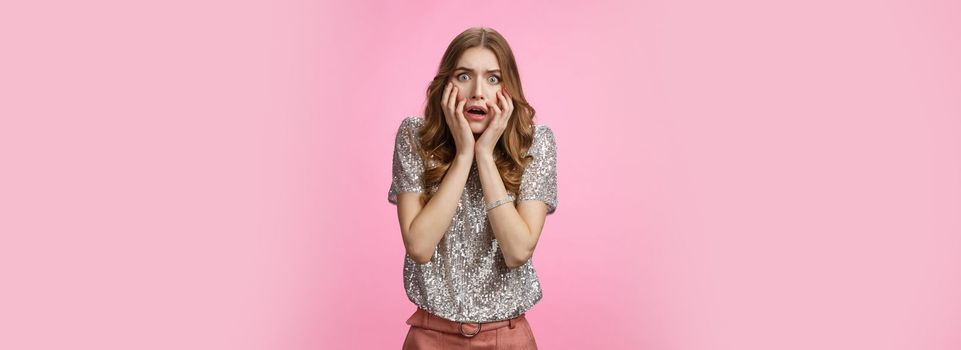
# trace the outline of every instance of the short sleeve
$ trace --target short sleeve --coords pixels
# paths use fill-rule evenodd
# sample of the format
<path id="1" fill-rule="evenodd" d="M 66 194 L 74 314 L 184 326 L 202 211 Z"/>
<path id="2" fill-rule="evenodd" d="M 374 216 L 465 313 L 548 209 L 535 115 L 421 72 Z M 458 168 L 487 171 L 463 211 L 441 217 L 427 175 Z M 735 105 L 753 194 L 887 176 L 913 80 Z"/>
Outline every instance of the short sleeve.
<path id="1" fill-rule="evenodd" d="M 392 165 L 392 181 L 388 193 L 388 203 L 397 204 L 397 194 L 405 192 L 425 192 L 422 178 L 424 170 L 422 161 L 417 152 L 417 147 L 419 144 L 416 133 L 422 123 L 422 119 L 412 116 L 404 119 L 399 127 L 395 137 Z"/>
<path id="2" fill-rule="evenodd" d="M 551 129 L 545 125 L 536 125 L 534 140 L 527 154 L 535 157 L 527 166 L 524 172 L 519 190 L 518 201 L 529 200 L 539 200 L 545 202 L 548 206 L 548 214 L 552 214 L 556 210 L 557 202 L 556 157 L 556 145 L 554 135 Z"/>

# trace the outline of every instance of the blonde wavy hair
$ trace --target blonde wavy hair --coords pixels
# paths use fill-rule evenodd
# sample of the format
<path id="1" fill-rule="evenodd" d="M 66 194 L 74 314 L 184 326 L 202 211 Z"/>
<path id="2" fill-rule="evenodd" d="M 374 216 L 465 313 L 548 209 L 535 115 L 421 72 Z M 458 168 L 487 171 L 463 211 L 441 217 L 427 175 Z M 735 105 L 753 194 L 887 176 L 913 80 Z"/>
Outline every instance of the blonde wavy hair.
<path id="1" fill-rule="evenodd" d="M 524 170 L 533 157 L 529 155 L 524 156 L 533 142 L 534 130 L 532 123 L 536 111 L 525 98 L 513 52 L 504 37 L 492 28 L 474 27 L 466 30 L 455 37 L 450 43 L 443 56 L 437 73 L 427 88 L 427 101 L 424 113 L 425 122 L 417 136 L 420 142 L 419 153 L 424 165 L 424 184 L 427 189 L 420 198 L 422 204 L 426 204 L 433 195 L 432 187 L 438 186 L 450 167 L 456 153 L 455 143 L 443 113 L 442 101 L 444 86 L 452 76 L 458 60 L 466 49 L 480 46 L 492 50 L 497 58 L 502 77 L 501 84 L 510 92 L 514 105 L 514 109 L 503 134 L 495 147 L 493 155 L 502 180 L 507 191 L 517 195 Z"/>

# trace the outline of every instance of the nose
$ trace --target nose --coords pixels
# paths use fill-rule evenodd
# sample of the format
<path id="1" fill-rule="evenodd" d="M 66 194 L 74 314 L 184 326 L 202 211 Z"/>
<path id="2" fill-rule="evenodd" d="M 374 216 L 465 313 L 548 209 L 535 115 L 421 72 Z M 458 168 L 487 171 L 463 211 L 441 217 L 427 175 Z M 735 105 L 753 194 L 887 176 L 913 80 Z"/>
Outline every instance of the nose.
<path id="1" fill-rule="evenodd" d="M 483 80 L 481 79 L 474 79 L 473 89 L 471 98 L 477 100 L 482 100 L 486 97 L 485 93 L 487 88 Z"/>

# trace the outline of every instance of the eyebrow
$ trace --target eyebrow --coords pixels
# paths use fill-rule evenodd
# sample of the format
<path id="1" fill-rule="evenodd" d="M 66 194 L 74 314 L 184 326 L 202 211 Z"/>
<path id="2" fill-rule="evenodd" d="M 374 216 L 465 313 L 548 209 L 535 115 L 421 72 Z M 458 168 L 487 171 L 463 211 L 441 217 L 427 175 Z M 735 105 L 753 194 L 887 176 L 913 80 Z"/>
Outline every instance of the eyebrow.
<path id="1" fill-rule="evenodd" d="M 453 71 L 461 71 L 461 70 L 470 72 L 471 70 L 465 67 L 458 67 Z M 498 74 L 500 71 L 500 69 L 494 69 L 492 70 L 487 70 L 487 73 L 497 72 Z"/>

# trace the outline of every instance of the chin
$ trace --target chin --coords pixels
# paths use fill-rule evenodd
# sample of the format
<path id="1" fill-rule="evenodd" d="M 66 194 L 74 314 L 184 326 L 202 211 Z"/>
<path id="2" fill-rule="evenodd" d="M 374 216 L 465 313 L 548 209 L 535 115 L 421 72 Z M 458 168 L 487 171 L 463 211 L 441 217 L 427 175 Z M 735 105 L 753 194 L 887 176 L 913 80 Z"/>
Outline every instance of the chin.
<path id="1" fill-rule="evenodd" d="M 485 122 L 471 122 L 469 123 L 471 130 L 474 134 L 482 134 L 486 129 L 488 125 L 485 120 Z"/>

